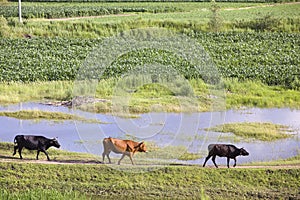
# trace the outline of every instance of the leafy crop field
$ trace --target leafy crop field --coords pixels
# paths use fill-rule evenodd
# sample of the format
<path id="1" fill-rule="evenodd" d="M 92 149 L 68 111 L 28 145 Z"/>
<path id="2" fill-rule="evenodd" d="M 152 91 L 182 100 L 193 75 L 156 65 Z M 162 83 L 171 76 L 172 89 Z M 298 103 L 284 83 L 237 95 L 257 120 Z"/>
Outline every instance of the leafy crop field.
<path id="1" fill-rule="evenodd" d="M 22 15 L 24 19 L 42 18 L 46 18 L 50 19 L 55 18 L 74 17 L 93 16 L 130 13 L 144 15 L 143 17 L 148 18 L 147 14 L 159 14 L 157 15 L 151 15 L 150 19 L 154 20 L 158 18 L 170 19 L 178 21 L 182 21 L 184 19 L 194 20 L 198 21 L 199 17 L 203 18 L 203 17 L 207 18 L 210 14 L 210 10 L 212 3 L 208 2 L 158 2 L 117 2 L 94 3 L 90 2 L 78 3 L 74 2 L 70 3 L 66 2 L 49 2 L 45 3 L 35 2 L 22 2 Z M 259 3 L 251 1 L 241 3 L 235 2 L 219 2 L 218 4 L 220 16 L 227 22 L 243 19 L 244 20 L 254 19 L 265 14 L 270 14 L 277 18 L 293 20 L 294 16 L 298 16 L 298 8 L 297 4 L 275 4 L 263 3 Z M 14 17 L 18 17 L 18 8 L 17 3 L 10 2 L 6 4 L 0 4 L 0 16 L 3 16 L 7 18 Z"/>
<path id="2" fill-rule="evenodd" d="M 179 12 L 183 10 L 179 7 L 171 6 L 148 6 L 144 7 L 142 6 L 122 6 L 118 5 L 118 6 L 97 5 L 85 5 L 79 4 L 75 5 L 69 4 L 61 5 L 57 4 L 52 6 L 47 5 L 45 6 L 39 4 L 26 6 L 26 3 L 25 6 L 22 6 L 22 17 L 26 19 L 35 18 L 47 18 L 49 19 L 54 18 L 73 17 L 90 16 L 109 15 L 113 14 L 130 13 L 148 12 L 152 13 L 167 12 Z M 0 15 L 3 15 L 5 17 L 18 17 L 18 7 L 14 5 L 15 6 L 3 6 L 4 9 L 0 9 Z"/>
<path id="3" fill-rule="evenodd" d="M 300 43 L 299 34 L 273 33 L 199 33 L 194 36 L 203 46 L 217 66 L 222 77 L 229 78 L 236 78 L 240 80 L 258 80 L 268 85 L 281 85 L 289 88 L 293 88 L 293 84 L 297 84 L 300 72 L 300 60 L 297 58 L 300 53 L 300 48 L 298 44 Z M 13 81 L 20 81 L 24 82 L 33 81 L 45 81 L 74 80 L 80 67 L 93 48 L 101 43 L 102 39 L 71 39 L 53 38 L 49 39 L 37 38 L 29 40 L 19 39 L 2 39 L 0 41 L 0 71 L 0 81 L 4 82 Z M 198 72 L 190 66 L 188 60 L 180 60 L 166 52 L 161 52 L 158 54 L 154 52 L 143 50 L 143 52 L 134 52 L 121 58 L 111 66 L 105 74 L 106 77 L 114 77 L 119 76 L 127 71 L 133 66 L 137 66 L 149 62 L 154 59 L 158 62 L 164 65 L 169 65 L 183 73 L 184 77 L 189 79 L 194 78 L 199 78 Z"/>

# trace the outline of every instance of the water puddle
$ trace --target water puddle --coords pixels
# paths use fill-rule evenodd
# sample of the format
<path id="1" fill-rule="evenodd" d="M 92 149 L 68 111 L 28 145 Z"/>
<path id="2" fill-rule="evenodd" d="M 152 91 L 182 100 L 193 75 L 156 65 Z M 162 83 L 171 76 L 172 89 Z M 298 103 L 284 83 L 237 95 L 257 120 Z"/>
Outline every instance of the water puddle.
<path id="1" fill-rule="evenodd" d="M 150 113 L 142 114 L 137 118 L 124 118 L 107 114 L 97 114 L 74 110 L 61 106 L 52 106 L 35 103 L 22 103 L 22 104 L 0 107 L 0 111 L 37 110 L 60 112 L 79 115 L 88 118 L 96 119 L 108 123 L 103 124 L 89 123 L 74 121 L 67 121 L 55 122 L 48 120 L 22 120 L 6 117 L 0 117 L 0 124 L 2 128 L 0 132 L 0 141 L 13 142 L 14 135 L 23 134 L 43 135 L 47 137 L 58 137 L 61 144 L 61 148 L 65 150 L 79 152 L 86 152 L 101 156 L 102 152 L 102 141 L 104 137 L 132 138 L 139 141 L 145 141 L 153 143 L 162 148 L 167 148 L 171 146 L 185 146 L 189 152 L 195 153 L 199 153 L 206 157 L 208 144 L 213 143 L 230 143 L 234 144 L 238 147 L 244 147 L 250 154 L 250 156 L 237 158 L 238 163 L 245 163 L 257 161 L 265 161 L 288 158 L 300 154 L 300 110 L 282 109 L 260 109 L 256 108 L 243 110 L 230 110 L 222 112 L 186 113 Z M 210 132 L 204 129 L 220 124 L 233 122 L 268 122 L 290 126 L 294 130 L 292 137 L 271 142 L 262 142 L 262 141 L 238 139 L 233 134 Z M 198 164 L 203 164 L 203 158 L 196 160 L 188 161 L 185 163 Z M 217 164 L 226 164 L 226 158 L 217 158 Z"/>

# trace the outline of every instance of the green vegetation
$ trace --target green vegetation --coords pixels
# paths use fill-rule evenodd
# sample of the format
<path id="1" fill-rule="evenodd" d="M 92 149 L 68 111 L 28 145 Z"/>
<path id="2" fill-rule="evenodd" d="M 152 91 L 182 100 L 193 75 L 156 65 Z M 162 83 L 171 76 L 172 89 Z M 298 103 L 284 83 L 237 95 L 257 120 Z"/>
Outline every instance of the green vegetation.
<path id="1" fill-rule="evenodd" d="M 268 85 L 281 85 L 291 89 L 296 89 L 300 87 L 299 78 L 300 71 L 298 55 L 300 54 L 300 48 L 296 44 L 300 42 L 297 34 L 274 33 L 198 33 L 194 36 L 200 42 L 214 61 L 222 77 L 234 77 L 240 80 L 258 80 Z M 74 80 L 79 69 L 93 48 L 102 43 L 100 39 L 71 39 L 55 38 L 49 39 L 37 38 L 32 40 L 16 39 L 0 39 L 0 58 L 7 61 L 0 63 L 1 71 L 0 78 L 0 82 L 21 81 L 25 82 L 32 81 Z M 135 66 L 155 61 L 163 65 L 169 65 L 174 69 L 178 70 L 183 76 L 189 79 L 194 78 L 198 78 L 202 76 L 187 60 L 181 59 L 173 55 L 170 52 L 142 50 L 137 52 L 132 52 L 119 58 L 109 67 L 101 78 L 119 76 Z"/>
<path id="2" fill-rule="evenodd" d="M 73 83 L 66 81 L 53 81 L 51 82 L 46 81 L 42 82 L 31 82 L 27 83 L 13 82 L 8 82 L 10 83 L 4 82 L 0 83 L 0 90 L 1 94 L 0 99 L 0 105 L 4 105 L 22 102 L 42 100 L 56 100 L 60 101 L 67 100 L 71 100 L 73 93 Z"/>
<path id="3" fill-rule="evenodd" d="M 158 6 L 154 7 L 154 6 L 149 7 L 149 6 L 145 7 L 139 6 L 130 7 L 126 6 L 118 6 L 114 7 L 105 5 L 100 6 L 96 4 L 96 5 L 91 4 L 87 5 L 77 4 L 64 4 L 63 6 L 58 4 L 54 4 L 53 6 L 39 4 L 26 6 L 26 3 L 25 6 L 22 6 L 22 17 L 26 19 L 37 18 L 46 18 L 50 19 L 57 18 L 76 17 L 89 16 L 112 15 L 128 13 L 139 13 L 148 12 L 152 13 L 167 12 L 178 12 L 183 11 L 178 7 Z M 10 6 L 6 5 L 4 10 L 0 10 L 0 15 L 1 15 L 7 18 L 10 17 L 18 17 L 18 9 L 15 5 Z"/>
<path id="4" fill-rule="evenodd" d="M 286 159 L 282 159 L 266 162 L 257 162 L 249 163 L 249 165 L 253 165 L 258 166 L 256 165 L 263 166 L 289 166 L 298 165 L 300 161 L 300 154 L 298 155 L 297 156 Z"/>
<path id="5" fill-rule="evenodd" d="M 290 128 L 288 126 L 276 124 L 269 123 L 255 122 L 246 122 L 244 123 L 232 123 L 220 125 L 210 128 L 207 130 L 212 131 L 230 133 L 232 133 L 238 136 L 246 138 L 250 138 L 265 141 L 271 141 L 279 139 L 282 139 L 293 136 L 291 134 L 287 134 L 287 132 L 291 132 Z"/>
<path id="6" fill-rule="evenodd" d="M 188 84 L 192 87 L 195 98 L 186 97 L 182 95 L 172 93 L 159 85 L 154 84 L 141 87 L 133 93 L 130 90 L 125 94 L 130 96 L 130 100 L 127 105 L 130 113 L 140 113 L 152 111 L 178 112 L 197 111 L 209 111 L 216 100 L 213 95 L 213 87 L 211 88 L 199 79 L 191 79 Z M 288 90 L 279 86 L 266 86 L 260 82 L 250 81 L 240 82 L 235 79 L 224 79 L 224 88 L 226 95 L 226 99 L 217 99 L 226 102 L 226 109 L 239 108 L 246 106 L 251 107 L 269 108 L 274 107 L 283 107 L 300 108 L 300 91 L 294 90 Z M 73 82 L 63 81 L 56 81 L 54 82 L 39 82 L 21 83 L 15 82 L 7 84 L 5 83 L 0 83 L 0 89 L 1 95 L 0 100 L 0 104 L 4 105 L 28 101 L 54 101 L 71 100 L 74 96 L 74 89 Z M 100 113 L 111 113 L 114 105 L 113 102 L 115 97 L 114 90 L 119 80 L 114 78 L 99 81 L 96 90 L 92 91 L 96 98 L 103 100 L 94 104 L 88 104 L 76 107 L 83 110 Z M 122 116 L 122 110 L 118 113 L 115 109 L 115 114 Z M 81 90 L 89 91 L 88 85 Z M 187 100 L 189 108 L 183 105 Z M 184 88 L 184 85 L 177 88 Z M 191 98 L 194 101 L 188 102 Z M 34 86 L 35 90 L 31 90 Z M 225 108 L 225 106 L 219 109 Z"/>
<path id="7" fill-rule="evenodd" d="M 234 0 L 234 3 L 217 3 L 214 8 L 210 2 L 183 2 L 176 0 L 169 2 L 158 0 L 143 2 L 136 0 L 109 2 L 105 0 L 74 0 L 70 2 L 66 0 L 36 0 L 40 3 L 23 2 L 23 12 L 24 24 L 17 21 L 17 3 L 0 0 L 0 105 L 29 101 L 59 101 L 70 100 L 76 96 L 74 89 L 78 71 L 93 48 L 100 44 L 104 38 L 132 29 L 152 27 L 166 28 L 192 37 L 200 43 L 213 60 L 219 71 L 220 79 L 212 84 L 199 74 L 188 60 L 173 55 L 167 51 L 154 51 L 147 49 L 126 53 L 112 62 L 100 79 L 94 92 L 88 83 L 79 88 L 83 93 L 92 94 L 103 101 L 98 102 L 93 105 L 83 105 L 81 109 L 96 112 L 110 112 L 115 109 L 125 116 L 122 111 L 127 106 L 132 113 L 155 111 L 179 112 L 186 111 L 209 111 L 213 105 L 226 100 L 226 108 L 253 107 L 300 107 L 300 63 L 299 58 L 300 28 L 299 3 L 287 4 L 270 4 L 265 2 L 283 2 L 268 0 Z M 25 159 L 21 160 L 16 156 L 12 158 L 13 143 L 0 143 L 0 199 L 147 199 L 191 199 L 196 198 L 209 199 L 299 199 L 299 156 L 269 163 L 258 163 L 262 165 L 279 165 L 278 170 L 270 167 L 258 169 L 216 169 L 179 165 L 173 166 L 169 165 L 172 159 L 188 160 L 200 158 L 204 155 L 186 152 L 186 147 L 175 147 L 161 148 L 149 143 L 150 151 L 147 155 L 142 153 L 135 156 L 138 166 L 127 165 L 131 162 L 126 158 L 121 166 L 100 164 L 98 156 L 49 149 L 49 154 L 53 162 L 47 162 L 44 155 L 40 156 L 41 161 L 35 161 L 36 152 L 24 150 Z M 150 78 L 146 85 L 139 85 L 139 76 L 124 82 L 122 75 L 137 66 L 153 62 L 178 70 L 187 82 L 175 81 L 171 89 L 157 82 L 159 76 Z M 285 138 L 289 135 L 281 133 L 288 131 L 288 127 L 265 123 L 243 123 L 241 124 L 226 124 L 219 128 L 226 132 L 235 132 L 241 136 L 269 140 Z M 63 120 L 70 119 L 85 120 L 72 115 L 35 111 L 22 111 L 18 112 L 1 112 L 0 115 L 30 119 L 35 118 Z M 119 85 L 124 86 L 126 96 L 130 96 L 129 105 L 114 105 L 116 96 L 115 88 Z M 80 17 L 79 19 L 61 21 L 50 18 Z M 226 99 L 214 93 L 225 90 Z M 296 166 L 296 168 L 284 169 L 287 164 Z M 170 74 L 168 68 L 163 74 Z M 81 18 L 95 15 L 98 17 Z M 120 157 L 112 159 L 114 163 Z"/>
<path id="8" fill-rule="evenodd" d="M 44 199 L 70 198 L 75 199 L 94 199 L 101 198 L 110 199 L 141 198 L 145 199 L 178 198 L 182 199 L 199 198 L 229 199 L 236 198 L 254 199 L 261 198 L 267 199 L 282 198 L 298 198 L 299 169 L 274 169 L 270 168 L 252 169 L 229 169 L 225 168 L 217 169 L 204 168 L 197 166 L 177 166 L 139 165 L 133 166 L 124 164 L 119 166 L 114 164 L 110 165 L 96 164 L 98 162 L 93 156 L 86 154 L 80 154 L 51 149 L 49 151 L 50 156 L 57 162 L 69 162 L 69 164 L 41 164 L 33 160 L 23 160 L 15 159 L 5 155 L 11 155 L 13 147 L 12 143 L 0 143 L 0 156 L 7 160 L 0 163 L 1 172 L 0 177 L 0 185 L 2 189 L 0 191 L 1 199 L 14 199 L 18 198 L 33 199 L 39 198 Z M 24 152 L 24 154 L 30 153 L 32 159 L 35 159 L 35 152 Z"/>
<path id="9" fill-rule="evenodd" d="M 73 120 L 86 122 L 95 123 L 102 123 L 98 120 L 92 119 L 87 119 L 76 115 L 58 112 L 54 112 L 35 110 L 20 110 L 22 111 L 8 112 L 0 112 L 0 116 L 13 117 L 18 119 L 22 119 L 29 120 L 27 119 L 40 120 L 44 119 L 49 120 L 56 121 L 69 120 Z"/>
<path id="10" fill-rule="evenodd" d="M 224 82 L 224 88 L 226 92 L 226 108 L 239 108 L 244 106 L 249 107 L 271 108 L 272 107 L 285 107 L 298 108 L 298 101 L 300 100 L 299 91 L 287 89 L 279 86 L 275 86 L 269 87 L 264 84 L 260 82 L 252 81 L 245 81 L 241 82 L 236 79 L 226 79 Z"/>

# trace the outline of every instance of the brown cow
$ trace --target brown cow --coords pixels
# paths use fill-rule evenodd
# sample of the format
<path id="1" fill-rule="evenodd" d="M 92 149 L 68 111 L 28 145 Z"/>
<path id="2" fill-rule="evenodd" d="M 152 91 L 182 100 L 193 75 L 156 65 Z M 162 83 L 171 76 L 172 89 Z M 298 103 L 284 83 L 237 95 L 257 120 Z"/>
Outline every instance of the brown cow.
<path id="1" fill-rule="evenodd" d="M 111 151 L 118 154 L 123 154 L 121 158 L 118 162 L 119 166 L 121 161 L 125 156 L 125 155 L 129 156 L 133 166 L 134 164 L 132 158 L 136 151 L 137 152 L 147 152 L 145 143 L 143 142 L 135 142 L 131 140 L 124 140 L 108 137 L 110 138 L 104 138 L 103 140 L 103 144 L 104 150 L 102 154 L 103 158 L 103 163 L 104 161 L 105 155 L 106 155 L 109 161 L 110 164 L 111 162 L 109 155 Z"/>

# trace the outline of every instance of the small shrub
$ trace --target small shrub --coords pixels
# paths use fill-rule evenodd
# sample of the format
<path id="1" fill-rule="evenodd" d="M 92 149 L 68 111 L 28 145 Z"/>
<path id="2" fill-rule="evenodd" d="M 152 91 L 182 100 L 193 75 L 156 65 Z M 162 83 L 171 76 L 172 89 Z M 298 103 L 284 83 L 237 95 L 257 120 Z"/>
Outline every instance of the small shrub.
<path id="1" fill-rule="evenodd" d="M 2 16 L 0 16 L 0 37 L 5 37 L 9 36 L 10 28 L 9 28 L 7 20 Z"/>
<path id="2" fill-rule="evenodd" d="M 296 75 L 294 79 L 291 83 L 290 88 L 296 90 L 300 90 L 300 80 Z"/>
<path id="3" fill-rule="evenodd" d="M 219 32 L 221 30 L 223 22 L 221 21 L 223 21 L 219 14 L 220 6 L 219 6 L 215 3 L 213 3 L 210 9 L 212 12 L 212 16 L 210 17 L 210 21 L 208 22 L 209 30 L 215 32 Z"/>

